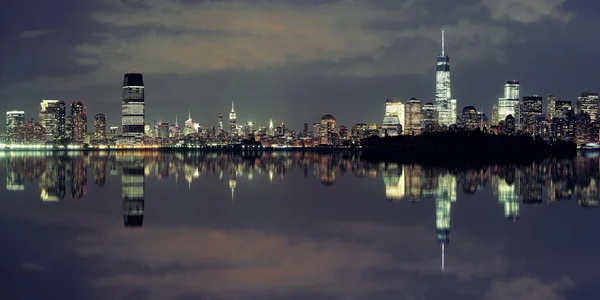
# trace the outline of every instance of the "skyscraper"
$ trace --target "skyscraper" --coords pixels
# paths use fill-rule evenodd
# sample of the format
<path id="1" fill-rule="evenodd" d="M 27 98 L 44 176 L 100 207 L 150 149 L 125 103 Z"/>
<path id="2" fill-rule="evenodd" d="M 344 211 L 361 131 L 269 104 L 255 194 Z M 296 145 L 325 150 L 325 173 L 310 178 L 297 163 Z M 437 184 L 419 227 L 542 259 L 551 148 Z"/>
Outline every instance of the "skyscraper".
<path id="1" fill-rule="evenodd" d="M 322 116 L 321 121 L 320 131 L 319 144 L 324 145 L 335 145 L 336 124 L 336 120 L 334 116 L 327 114 Z"/>
<path id="2" fill-rule="evenodd" d="M 105 140 L 106 138 L 106 117 L 104 113 L 99 113 L 95 115 L 94 120 L 94 139 L 97 140 Z"/>
<path id="3" fill-rule="evenodd" d="M 555 103 L 554 118 L 566 119 L 567 117 L 568 112 L 572 111 L 572 105 L 571 101 L 566 101 L 556 100 Z"/>
<path id="4" fill-rule="evenodd" d="M 144 135 L 145 111 L 144 88 L 143 77 L 141 73 L 125 73 L 124 78 L 122 96 L 122 136 L 121 143 L 128 144 L 140 144 Z"/>
<path id="5" fill-rule="evenodd" d="M 555 95 L 551 94 L 548 94 L 547 97 L 547 113 L 550 120 L 553 118 L 554 118 L 556 103 L 556 99 Z"/>
<path id="6" fill-rule="evenodd" d="M 42 100 L 40 104 L 39 119 L 40 124 L 45 128 L 46 132 L 46 141 L 55 141 L 65 135 L 65 102 L 58 100 Z"/>
<path id="7" fill-rule="evenodd" d="M 25 121 L 25 115 L 24 111 L 7 111 L 6 114 L 6 132 L 8 140 L 8 143 L 13 142 L 14 138 L 15 128 L 19 127 L 23 125 Z"/>
<path id="8" fill-rule="evenodd" d="M 585 91 L 579 95 L 577 103 L 577 107 L 576 114 L 582 113 L 586 113 L 589 115 L 592 122 L 596 122 L 598 115 L 598 110 L 599 106 L 598 102 L 599 100 L 598 93 L 593 93 Z"/>
<path id="9" fill-rule="evenodd" d="M 82 102 L 76 101 L 71 104 L 71 116 L 73 124 L 72 138 L 76 142 L 82 143 L 84 140 L 87 133 L 87 113 L 85 108 Z"/>
<path id="10" fill-rule="evenodd" d="M 505 82 L 507 83 L 504 86 L 504 97 L 498 99 L 498 121 L 505 120 L 508 115 L 512 115 L 518 123 L 518 117 L 519 113 L 518 111 L 519 107 L 520 87 L 520 82 L 515 80 Z"/>
<path id="11" fill-rule="evenodd" d="M 534 128 L 537 122 L 538 118 L 542 116 L 542 97 L 538 96 L 527 96 L 523 98 L 522 107 L 522 111 L 520 112 L 521 118 L 521 124 L 523 128 L 529 132 L 534 132 Z"/>
<path id="12" fill-rule="evenodd" d="M 67 120 L 66 109 L 66 105 L 64 101 L 59 101 L 56 107 L 55 117 L 56 121 L 56 130 L 54 138 L 58 141 L 63 141 L 68 139 L 66 124 Z"/>
<path id="13" fill-rule="evenodd" d="M 189 111 L 188 114 L 188 118 L 184 123 L 184 135 L 188 135 L 194 133 L 193 122 L 192 118 L 191 117 L 191 111 Z M 197 134 L 197 129 L 196 132 Z"/>
<path id="14" fill-rule="evenodd" d="M 386 99 L 386 109 L 383 121 L 382 129 L 386 130 L 388 136 L 395 136 L 401 134 L 404 126 L 405 115 L 404 110 L 404 105 L 400 98 L 395 98 L 391 99 Z"/>
<path id="15" fill-rule="evenodd" d="M 497 126 L 499 122 L 498 110 L 498 106 L 499 105 L 495 104 L 492 109 L 492 126 Z"/>
<path id="16" fill-rule="evenodd" d="M 462 113 L 461 118 L 462 127 L 466 130 L 471 131 L 477 130 L 479 126 L 478 118 L 478 114 L 476 108 L 473 106 L 465 106 L 463 109 Z"/>
<path id="17" fill-rule="evenodd" d="M 406 124 L 404 132 L 407 135 L 421 135 L 421 101 L 415 98 L 411 98 L 406 104 L 405 109 L 405 124 Z"/>
<path id="18" fill-rule="evenodd" d="M 225 129 L 223 127 L 223 116 L 221 113 L 218 118 L 218 122 L 219 128 L 221 130 Z"/>
<path id="19" fill-rule="evenodd" d="M 232 100 L 232 109 L 229 116 L 230 128 L 230 133 L 234 135 L 237 130 L 237 126 L 236 121 L 237 123 L 237 117 L 234 108 L 234 104 Z"/>
<path id="20" fill-rule="evenodd" d="M 450 58 L 445 52 L 445 43 L 444 30 L 442 29 L 442 48 L 441 55 L 437 56 L 436 77 L 436 92 L 435 103 L 437 108 L 439 124 L 443 126 L 449 126 L 456 123 L 456 100 L 452 99 L 451 92 L 450 69 Z"/>
<path id="21" fill-rule="evenodd" d="M 430 102 L 429 102 L 422 106 L 422 127 L 424 132 L 433 132 L 437 131 L 438 123 L 438 119 L 437 112 L 436 108 L 434 104 Z"/>

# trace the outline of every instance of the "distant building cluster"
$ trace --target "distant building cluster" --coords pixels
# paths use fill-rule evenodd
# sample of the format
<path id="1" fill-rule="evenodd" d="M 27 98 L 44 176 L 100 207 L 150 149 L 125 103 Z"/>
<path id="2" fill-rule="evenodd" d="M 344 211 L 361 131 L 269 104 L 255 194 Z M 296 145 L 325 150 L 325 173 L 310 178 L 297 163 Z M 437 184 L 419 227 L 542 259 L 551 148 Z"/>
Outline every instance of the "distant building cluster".
<path id="1" fill-rule="evenodd" d="M 93 116 L 93 132 L 88 132 L 87 108 L 80 100 L 68 105 L 62 100 L 41 100 L 38 120 L 25 118 L 25 111 L 16 110 L 6 111 L 6 131 L 1 136 L 0 145 L 38 145 L 42 147 L 115 147 L 119 148 L 140 147 L 165 147 L 187 145 L 217 145 L 240 144 L 244 140 L 253 139 L 264 146 L 281 147 L 349 147 L 359 145 L 361 140 L 370 136 L 420 135 L 424 133 L 451 131 L 483 131 L 490 134 L 517 135 L 528 135 L 552 141 L 562 140 L 576 142 L 579 146 L 600 143 L 600 117 L 598 93 L 583 91 L 573 105 L 571 101 L 558 101 L 554 95 L 547 95 L 546 100 L 537 95 L 520 97 L 520 81 L 510 80 L 504 84 L 503 95 L 493 107 L 490 121 L 486 114 L 470 105 L 464 106 L 461 113 L 457 111 L 457 101 L 452 95 L 451 85 L 450 58 L 445 50 L 445 37 L 442 29 L 441 52 L 436 61 L 435 101 L 423 103 L 415 97 L 405 101 L 398 97 L 385 100 L 385 112 L 382 123 L 359 123 L 349 128 L 343 125 L 338 126 L 336 118 L 331 114 L 324 114 L 320 120 L 311 125 L 305 122 L 302 131 L 289 130 L 282 121 L 278 127 L 270 120 L 268 126 L 257 126 L 254 122 L 238 123 L 238 116 L 233 101 L 227 125 L 222 114 L 218 114 L 217 126 L 205 127 L 192 120 L 191 112 L 181 127 L 177 115 L 174 123 L 159 121 L 148 123 L 145 117 L 146 111 L 143 75 L 139 73 L 128 73 L 124 75 L 121 104 L 121 125 L 107 128 L 107 116 L 103 112 Z"/>

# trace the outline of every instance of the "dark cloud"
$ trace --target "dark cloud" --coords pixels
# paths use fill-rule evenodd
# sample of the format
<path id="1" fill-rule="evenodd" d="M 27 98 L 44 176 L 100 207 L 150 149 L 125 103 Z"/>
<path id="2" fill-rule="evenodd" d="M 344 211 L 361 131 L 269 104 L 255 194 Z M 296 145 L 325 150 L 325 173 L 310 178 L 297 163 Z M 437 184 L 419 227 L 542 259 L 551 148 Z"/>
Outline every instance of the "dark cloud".
<path id="1" fill-rule="evenodd" d="M 121 74 L 130 71 L 142 71 L 147 79 L 148 123 L 157 120 L 174 121 L 174 114 L 184 115 L 189 110 L 203 126 L 214 126 L 218 114 L 228 112 L 231 100 L 238 102 L 239 121 L 254 121 L 264 125 L 270 119 L 281 120 L 298 129 L 303 122 L 313 123 L 323 112 L 332 113 L 344 124 L 381 121 L 385 97 L 416 97 L 426 101 L 433 101 L 435 56 L 439 51 L 439 29 L 445 27 L 453 73 L 453 93 L 460 107 L 470 104 L 490 114 L 492 105 L 501 94 L 503 81 L 514 78 L 521 79 L 523 93 L 542 94 L 553 92 L 567 101 L 583 88 L 594 90 L 590 72 L 580 71 L 566 78 L 560 74 L 581 69 L 586 64 L 585 57 L 592 57 L 595 42 L 588 37 L 597 21 L 576 16 L 586 14 L 586 3 L 564 0 L 503 1 L 499 0 L 423 1 L 408 0 L 404 1 L 216 1 L 110 0 L 91 2 L 70 0 L 50 5 L 47 1 L 35 0 L 34 2 L 5 4 L 14 14 L 4 19 L 0 61 L 1 110 L 24 109 L 29 116 L 37 116 L 37 105 L 42 98 L 58 98 L 68 101 L 83 100 L 91 113 L 106 112 L 112 125 L 119 124 Z"/>

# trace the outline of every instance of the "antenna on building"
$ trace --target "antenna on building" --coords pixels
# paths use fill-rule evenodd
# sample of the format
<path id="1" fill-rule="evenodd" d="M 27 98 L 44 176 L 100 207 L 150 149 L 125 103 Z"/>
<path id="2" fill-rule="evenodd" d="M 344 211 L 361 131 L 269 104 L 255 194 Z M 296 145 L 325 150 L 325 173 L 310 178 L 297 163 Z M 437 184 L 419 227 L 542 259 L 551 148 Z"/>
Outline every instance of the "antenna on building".
<path id="1" fill-rule="evenodd" d="M 191 110 L 189 110 L 188 113 L 188 120 L 191 120 Z"/>
<path id="2" fill-rule="evenodd" d="M 231 112 L 234 112 L 234 102 L 232 99 L 232 108 Z"/>
<path id="3" fill-rule="evenodd" d="M 442 28 L 441 33 L 442 37 L 441 42 L 442 50 L 441 55 L 444 56 L 445 56 L 445 32 L 444 28 Z"/>

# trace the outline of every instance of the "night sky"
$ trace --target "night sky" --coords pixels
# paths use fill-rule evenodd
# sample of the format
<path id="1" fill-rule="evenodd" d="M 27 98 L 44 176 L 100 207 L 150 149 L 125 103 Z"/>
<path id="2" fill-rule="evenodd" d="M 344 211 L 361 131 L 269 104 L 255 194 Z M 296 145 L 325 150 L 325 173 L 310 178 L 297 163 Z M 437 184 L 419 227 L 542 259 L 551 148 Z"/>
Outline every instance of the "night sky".
<path id="1" fill-rule="evenodd" d="M 600 3 L 587 0 L 403 0 L 359 1 L 344 0 L 262 1 L 138 0 L 59 1 L 30 0 L 26 1 L 1 1 L 0 9 L 0 111 L 19 109 L 26 110 L 26 118 L 37 117 L 40 99 L 81 100 L 88 106 L 88 114 L 106 112 L 109 126 L 120 125 L 120 103 L 123 74 L 132 71 L 145 73 L 147 122 L 160 121 L 173 122 L 177 113 L 181 124 L 191 109 L 193 119 L 203 126 L 215 126 L 220 112 L 226 117 L 234 99 L 239 123 L 250 121 L 266 126 L 271 118 L 278 125 L 282 122 L 298 131 L 304 122 L 313 123 L 324 113 L 334 114 L 339 124 L 352 125 L 359 122 L 382 122 L 386 97 L 418 98 L 425 102 L 434 101 L 435 59 L 440 50 L 440 28 L 446 28 L 447 52 L 451 58 L 453 96 L 458 100 L 459 111 L 466 105 L 473 105 L 491 116 L 491 107 L 502 94 L 502 86 L 507 79 L 521 80 L 521 95 L 555 93 L 560 100 L 575 100 L 580 91 L 600 91 L 595 62 L 600 42 L 594 29 L 600 27 Z"/>

